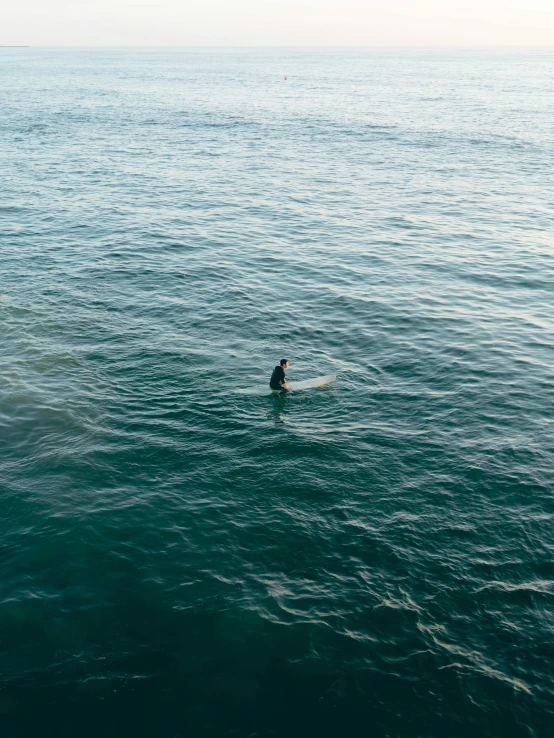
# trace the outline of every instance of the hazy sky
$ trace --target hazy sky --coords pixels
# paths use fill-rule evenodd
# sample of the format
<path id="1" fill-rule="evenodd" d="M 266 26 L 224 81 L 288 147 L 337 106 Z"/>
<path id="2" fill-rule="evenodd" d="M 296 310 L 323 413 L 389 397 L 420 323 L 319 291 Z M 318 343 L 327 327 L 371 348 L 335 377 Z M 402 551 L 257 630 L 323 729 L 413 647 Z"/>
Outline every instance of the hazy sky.
<path id="1" fill-rule="evenodd" d="M 0 10 L 0 44 L 65 45 L 390 45 L 554 45 L 554 0 L 343 0 L 300 0 L 294 3 L 289 0 L 10 0 L 5 10 Z"/>

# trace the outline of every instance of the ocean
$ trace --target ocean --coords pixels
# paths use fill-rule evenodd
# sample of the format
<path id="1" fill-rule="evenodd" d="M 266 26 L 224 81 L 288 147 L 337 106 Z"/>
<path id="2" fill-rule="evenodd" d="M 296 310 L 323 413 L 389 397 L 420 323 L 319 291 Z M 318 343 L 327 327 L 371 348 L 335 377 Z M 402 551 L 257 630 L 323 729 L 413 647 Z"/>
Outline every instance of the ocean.
<path id="1" fill-rule="evenodd" d="M 62 49 L 0 49 L 0 503 L 0 729 L 4 738 L 316 738 L 544 738 L 554 732 L 554 423 L 554 49 Z M 286 356 L 290 381 L 336 373 L 331 386 L 274 396 L 267 386 L 273 367 Z"/>

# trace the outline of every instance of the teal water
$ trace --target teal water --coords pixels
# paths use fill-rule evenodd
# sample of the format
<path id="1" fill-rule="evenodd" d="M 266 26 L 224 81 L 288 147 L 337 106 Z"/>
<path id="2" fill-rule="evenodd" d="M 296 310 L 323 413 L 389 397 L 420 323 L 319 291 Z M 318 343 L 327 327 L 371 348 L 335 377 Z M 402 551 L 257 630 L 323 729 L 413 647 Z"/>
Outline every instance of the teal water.
<path id="1" fill-rule="evenodd" d="M 5 737 L 241 737 L 541 738 L 551 734 L 554 715 L 553 377 L 554 281 L 554 50 L 163 50 L 3 49 L 0 53 L 0 336 L 0 502 L 0 727 Z M 282 398 L 241 390 L 263 387 L 281 356 L 290 358 L 290 380 L 337 373 L 332 386 Z"/>

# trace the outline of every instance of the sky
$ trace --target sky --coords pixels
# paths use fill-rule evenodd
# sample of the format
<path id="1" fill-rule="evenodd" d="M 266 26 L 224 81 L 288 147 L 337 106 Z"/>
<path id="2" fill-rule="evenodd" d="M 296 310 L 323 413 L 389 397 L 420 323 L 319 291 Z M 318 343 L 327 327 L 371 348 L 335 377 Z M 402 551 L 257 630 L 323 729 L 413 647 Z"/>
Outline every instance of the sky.
<path id="1" fill-rule="evenodd" d="M 169 46 L 409 46 L 554 45 L 554 0 L 342 0 L 299 0 L 295 3 L 284 0 L 11 0 L 0 13 L 0 45 L 72 46 L 132 46 L 136 45 Z"/>

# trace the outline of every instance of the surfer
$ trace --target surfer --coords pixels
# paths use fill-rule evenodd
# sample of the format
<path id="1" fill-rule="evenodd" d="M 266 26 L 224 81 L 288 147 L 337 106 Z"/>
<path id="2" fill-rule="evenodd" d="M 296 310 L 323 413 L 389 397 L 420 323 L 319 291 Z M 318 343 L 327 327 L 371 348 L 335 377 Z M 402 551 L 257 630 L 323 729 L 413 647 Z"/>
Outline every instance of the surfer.
<path id="1" fill-rule="evenodd" d="M 280 365 L 276 366 L 274 370 L 269 383 L 272 390 L 290 392 L 292 392 L 287 385 L 285 371 L 288 367 L 289 363 L 287 359 L 281 359 Z"/>

